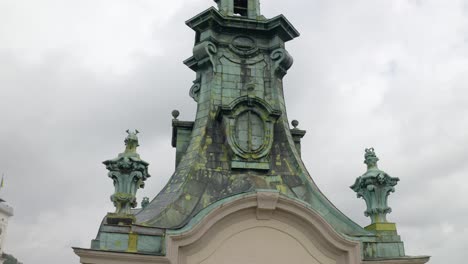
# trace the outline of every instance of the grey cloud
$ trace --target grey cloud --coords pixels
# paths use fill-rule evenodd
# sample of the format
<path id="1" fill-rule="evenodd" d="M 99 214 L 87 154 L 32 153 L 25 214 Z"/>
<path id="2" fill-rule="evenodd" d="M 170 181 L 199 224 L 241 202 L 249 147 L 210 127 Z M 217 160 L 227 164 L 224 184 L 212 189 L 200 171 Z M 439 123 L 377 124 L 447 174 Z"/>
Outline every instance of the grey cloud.
<path id="1" fill-rule="evenodd" d="M 381 160 L 379 167 L 402 180 L 389 200 L 393 211 L 389 218 L 397 223 L 409 254 L 433 254 L 433 263 L 461 263 L 468 255 L 459 245 L 466 245 L 467 199 L 468 188 L 466 182 L 468 154 L 464 147 L 468 141 L 467 99 L 465 70 L 468 62 L 463 32 L 467 30 L 461 3 L 457 1 L 443 2 L 444 8 L 440 8 L 440 1 L 287 1 L 262 1 L 263 12 L 270 17 L 283 12 L 303 35 L 287 45 L 296 62 L 285 79 L 285 92 L 289 119 L 299 119 L 301 129 L 309 130 L 303 141 L 303 158 L 311 174 L 324 193 L 344 212 L 361 225 L 370 223 L 363 215 L 365 201 L 357 199 L 349 187 L 366 168 L 362 162 L 364 148 L 374 146 Z M 108 196 L 112 193 L 112 185 L 101 162 L 114 156 L 123 149 L 124 131 L 129 128 L 141 129 L 141 156 L 150 163 L 151 177 L 138 197 L 154 196 L 167 181 L 173 171 L 174 153 L 170 146 L 170 112 L 175 108 L 179 109 L 183 120 L 192 120 L 196 105 L 187 94 L 195 75 L 181 63 L 190 56 L 194 35 L 182 22 L 214 2 L 179 0 L 170 10 L 171 16 L 151 20 L 146 10 L 144 24 L 153 31 L 135 34 L 129 32 L 137 23 L 139 7 L 129 12 L 130 28 L 122 27 L 122 34 L 155 44 L 129 42 L 121 45 L 107 45 L 104 54 L 89 49 L 96 32 L 80 23 L 80 32 L 69 30 L 67 36 L 78 45 L 68 45 L 58 41 L 58 47 L 46 51 L 47 40 L 40 39 L 37 44 L 38 59 L 27 60 L 13 42 L 18 40 L 12 36 L 10 45 L 0 44 L 0 121 L 0 169 L 7 173 L 6 187 L 1 194 L 16 210 L 7 238 L 6 249 L 26 263 L 78 263 L 69 246 L 88 247 L 104 214 L 113 208 Z M 80 6 L 84 13 L 93 8 L 103 13 L 93 18 L 101 29 L 109 29 L 104 6 L 96 7 L 86 2 Z M 80 21 L 59 16 L 65 27 L 77 27 Z M 158 15 L 162 12 L 148 1 L 147 9 Z M 30 34 L 27 28 L 18 26 L 24 35 Z M 0 31 L 6 39 L 11 33 Z M 66 5 L 59 7 L 69 11 Z"/>

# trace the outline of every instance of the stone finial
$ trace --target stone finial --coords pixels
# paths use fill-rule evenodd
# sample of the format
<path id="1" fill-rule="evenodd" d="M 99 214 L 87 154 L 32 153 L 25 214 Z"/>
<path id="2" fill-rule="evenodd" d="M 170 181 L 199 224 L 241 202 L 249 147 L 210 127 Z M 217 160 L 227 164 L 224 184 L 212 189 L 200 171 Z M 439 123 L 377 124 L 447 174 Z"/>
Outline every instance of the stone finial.
<path id="1" fill-rule="evenodd" d="M 180 112 L 177 110 L 173 110 L 172 113 L 173 119 L 176 120 L 177 120 L 178 116 L 179 118 Z"/>
<path id="2" fill-rule="evenodd" d="M 131 213 L 131 208 L 135 208 L 137 206 L 136 197 L 136 193 L 139 188 L 144 188 L 144 181 L 150 177 L 148 170 L 148 163 L 140 159 L 140 156 L 136 153 L 136 149 L 139 145 L 137 135 L 140 131 L 131 132 L 127 130 L 128 135 L 124 142 L 125 142 L 126 148 L 124 152 L 119 154 L 117 158 L 103 162 L 108 170 L 109 170 L 108 175 L 113 180 L 115 191 L 111 198 L 111 200 L 116 208 L 115 214 L 108 215 L 108 221 L 117 219 L 115 223 L 120 223 L 122 219 L 133 219 L 133 215 Z M 122 222 L 128 223 L 126 220 Z"/>
<path id="3" fill-rule="evenodd" d="M 400 179 L 389 176 L 386 172 L 380 170 L 377 166 L 378 157 L 377 157 L 373 148 L 365 149 L 365 159 L 364 163 L 367 164 L 367 171 L 361 176 L 356 179 L 355 183 L 351 187 L 357 194 L 358 198 L 362 197 L 366 201 L 367 209 L 364 215 L 371 217 L 372 224 L 381 223 L 387 223 L 386 215 L 391 212 L 391 208 L 387 205 L 388 197 L 395 189 L 394 187 Z"/>
<path id="4" fill-rule="evenodd" d="M 291 125 L 295 128 L 293 129 L 298 129 L 297 126 L 298 128 L 299 122 L 300 121 L 294 120 L 291 122 Z"/>
<path id="5" fill-rule="evenodd" d="M 147 207 L 149 205 L 150 201 L 149 202 L 149 197 L 144 197 L 141 203 L 141 205 L 143 209 Z"/>
<path id="6" fill-rule="evenodd" d="M 373 168 L 378 168 L 377 165 L 378 160 L 379 162 L 379 158 L 376 156 L 374 148 L 367 148 L 369 149 L 365 149 L 365 158 L 364 163 L 367 164 L 368 168 L 368 169 Z"/>
<path id="7" fill-rule="evenodd" d="M 130 132 L 130 130 L 128 130 L 126 131 L 128 135 L 125 139 L 124 142 L 126 146 L 124 153 L 136 153 L 136 150 L 139 145 L 138 140 L 137 134 L 139 134 L 139 131 L 137 130 L 133 131 L 135 132 Z"/>

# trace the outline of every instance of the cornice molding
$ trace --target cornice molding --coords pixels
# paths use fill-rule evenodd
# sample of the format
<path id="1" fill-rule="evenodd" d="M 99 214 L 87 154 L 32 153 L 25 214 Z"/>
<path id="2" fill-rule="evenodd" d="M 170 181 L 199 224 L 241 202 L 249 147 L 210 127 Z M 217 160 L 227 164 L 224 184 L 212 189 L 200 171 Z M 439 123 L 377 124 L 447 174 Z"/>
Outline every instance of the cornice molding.
<path id="1" fill-rule="evenodd" d="M 213 28 L 213 23 L 222 28 L 249 30 L 267 33 L 271 33 L 275 32 L 286 42 L 300 36 L 300 34 L 291 23 L 287 20 L 285 16 L 280 15 L 270 19 L 264 20 L 249 19 L 242 17 L 224 17 L 215 7 L 211 7 L 191 19 L 186 21 L 186 25 L 188 26 L 197 32 L 200 32 L 209 28 Z"/>

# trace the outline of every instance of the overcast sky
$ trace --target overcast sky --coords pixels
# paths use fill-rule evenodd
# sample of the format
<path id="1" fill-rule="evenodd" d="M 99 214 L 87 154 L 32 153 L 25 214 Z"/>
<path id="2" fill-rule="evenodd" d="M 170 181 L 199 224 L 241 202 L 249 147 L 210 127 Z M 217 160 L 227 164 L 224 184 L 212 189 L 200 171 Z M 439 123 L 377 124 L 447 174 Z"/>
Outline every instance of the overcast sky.
<path id="1" fill-rule="evenodd" d="M 175 153 L 170 144 L 172 109 L 180 109 L 180 120 L 193 120 L 196 104 L 187 94 L 196 75 L 181 63 L 191 55 L 194 34 L 183 22 L 214 4 L 212 0 L 0 0 L 0 172 L 6 173 L 5 186 L 0 192 L 0 196 L 16 209 L 10 223 L 5 249 L 25 263 L 79 263 L 71 247 L 89 247 L 103 216 L 114 209 L 109 199 L 114 189 L 102 161 L 113 158 L 124 149 L 125 129 L 136 128 L 141 131 L 139 153 L 151 164 L 146 189 L 139 191 L 138 200 L 145 196 L 154 197 L 172 174 Z M 396 222 L 408 255 L 432 255 L 432 264 L 465 263 L 468 258 L 468 59 L 468 0 L 262 0 L 262 11 L 267 18 L 283 13 L 303 35 L 286 46 L 296 60 L 285 80 L 285 93 L 289 119 L 299 119 L 299 127 L 308 131 L 303 141 L 303 158 L 314 180 L 334 204 L 363 227 L 371 222 L 363 214 L 365 203 L 348 187 L 366 170 L 363 161 L 364 148 L 374 146 L 380 159 L 380 168 L 401 180 L 388 201 L 393 210 L 388 220 Z"/>

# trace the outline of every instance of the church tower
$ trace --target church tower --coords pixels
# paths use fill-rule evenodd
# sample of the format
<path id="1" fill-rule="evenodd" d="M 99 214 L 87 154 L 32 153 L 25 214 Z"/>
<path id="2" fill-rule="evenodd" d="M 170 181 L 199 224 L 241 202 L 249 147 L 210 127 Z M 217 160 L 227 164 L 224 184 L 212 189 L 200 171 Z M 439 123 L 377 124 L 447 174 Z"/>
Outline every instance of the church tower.
<path id="1" fill-rule="evenodd" d="M 7 202 L 0 197 L 0 264 L 22 264 L 15 257 L 9 254 L 5 253 L 4 248 L 7 234 L 7 230 L 10 218 L 14 215 L 14 209 L 6 203 Z M 0 184 L 0 189 L 4 188 L 4 180 L 3 175 Z"/>
<path id="2" fill-rule="evenodd" d="M 13 208 L 6 204 L 4 200 L 0 198 L 0 263 L 4 263 L 6 259 L 4 255 L 4 244 L 6 237 L 7 230 L 9 218 L 13 216 Z M 2 181 L 3 183 L 3 179 L 2 177 Z"/>
<path id="3" fill-rule="evenodd" d="M 293 129 L 289 126 L 283 90 L 283 78 L 293 64 L 293 58 L 286 49 L 286 44 L 300 34 L 282 14 L 269 20 L 261 14 L 259 0 L 215 0 L 219 8 L 210 8 L 185 23 L 196 32 L 193 55 L 183 62 L 196 74 L 189 94 L 198 105 L 195 121 L 178 121 L 179 112 L 174 110 L 172 145 L 176 150 L 175 172 L 161 192 L 139 209 L 129 209 L 136 206 L 135 194 L 149 176 L 147 163 L 141 160 L 136 151 L 138 144 L 137 133 L 129 133 L 126 150 L 115 159 L 105 162 L 117 191 L 111 198 L 117 208 L 116 212 L 106 216 L 90 249 L 74 249 L 83 263 L 227 263 L 277 264 L 286 262 L 301 263 L 329 263 L 346 264 L 369 263 L 426 263 L 429 257 L 407 257 L 395 228 L 388 232 L 389 225 L 383 224 L 365 229 L 352 221 L 336 208 L 317 187 L 301 159 L 300 143 L 306 132 L 299 129 L 297 120 L 292 122 Z"/>

